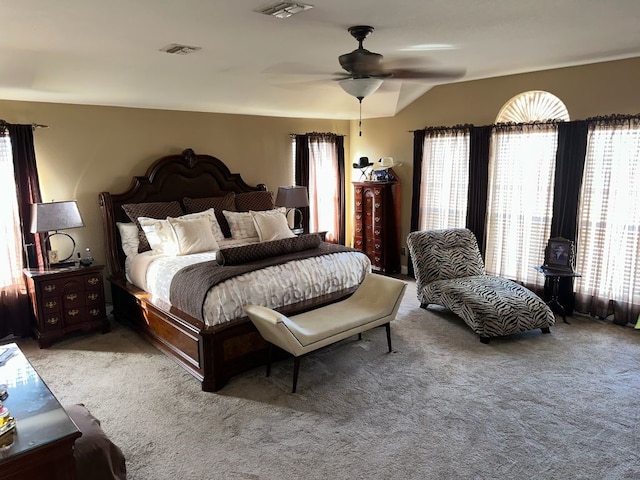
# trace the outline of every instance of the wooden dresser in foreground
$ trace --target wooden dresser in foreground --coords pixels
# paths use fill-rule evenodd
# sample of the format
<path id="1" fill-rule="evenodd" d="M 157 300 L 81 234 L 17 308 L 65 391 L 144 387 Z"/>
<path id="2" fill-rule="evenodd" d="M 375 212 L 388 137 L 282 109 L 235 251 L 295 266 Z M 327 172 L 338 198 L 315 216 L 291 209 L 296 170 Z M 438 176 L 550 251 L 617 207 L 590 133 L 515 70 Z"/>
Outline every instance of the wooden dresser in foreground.
<path id="1" fill-rule="evenodd" d="M 62 338 L 69 333 L 81 330 L 86 331 L 100 330 L 104 333 L 109 331 L 110 325 L 106 315 L 103 281 L 103 265 L 96 265 L 87 267 L 73 267 L 58 269 L 25 269 L 24 273 L 35 320 L 34 332 L 41 348 L 49 347 L 56 340 Z"/>
<path id="2" fill-rule="evenodd" d="M 373 270 L 383 273 L 392 274 L 400 272 L 399 218 L 400 214 L 400 183 L 396 181 L 386 181 L 384 182 L 354 182 L 355 209 L 354 242 L 354 247 L 362 251 L 370 258 Z"/>

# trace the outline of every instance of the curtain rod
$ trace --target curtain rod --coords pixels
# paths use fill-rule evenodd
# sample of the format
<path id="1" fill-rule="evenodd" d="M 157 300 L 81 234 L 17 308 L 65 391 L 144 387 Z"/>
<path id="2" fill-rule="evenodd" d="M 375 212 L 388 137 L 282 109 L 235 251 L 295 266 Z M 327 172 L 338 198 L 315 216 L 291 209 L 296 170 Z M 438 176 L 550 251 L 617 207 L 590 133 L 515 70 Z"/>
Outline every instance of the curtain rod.
<path id="1" fill-rule="evenodd" d="M 291 133 L 289 134 L 290 138 L 294 138 L 298 135 L 307 135 L 314 136 L 312 135 L 321 136 L 323 135 L 328 136 L 339 136 L 346 137 L 347 135 L 342 134 L 338 134 L 330 132 L 308 132 L 303 134 Z"/>
<path id="2" fill-rule="evenodd" d="M 48 125 L 33 123 L 31 125 L 34 130 L 40 128 L 49 128 L 49 126 Z M 11 123 L 0 119 L 0 127 L 2 127 L 12 125 Z"/>

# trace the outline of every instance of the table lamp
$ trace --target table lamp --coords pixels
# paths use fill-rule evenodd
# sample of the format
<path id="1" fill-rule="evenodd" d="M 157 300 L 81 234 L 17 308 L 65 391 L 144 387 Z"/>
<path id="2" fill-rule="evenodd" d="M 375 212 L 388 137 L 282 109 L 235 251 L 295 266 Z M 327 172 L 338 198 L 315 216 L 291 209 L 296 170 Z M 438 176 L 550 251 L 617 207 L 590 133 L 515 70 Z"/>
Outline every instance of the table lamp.
<path id="1" fill-rule="evenodd" d="M 300 208 L 309 206 L 307 187 L 303 186 L 279 186 L 276 198 L 275 205 L 281 207 L 286 207 L 287 209 L 286 215 L 288 219 L 289 213 L 293 210 L 293 226 L 291 229 L 293 233 L 298 234 L 303 233 L 303 219 L 302 212 L 298 209 Z M 296 224 L 295 219 L 295 213 L 299 212 L 299 223 Z"/>
<path id="2" fill-rule="evenodd" d="M 59 260 L 55 251 L 49 251 L 46 260 L 49 267 L 64 267 L 73 265 L 75 261 L 69 261 L 73 256 L 76 246 L 75 241 L 69 234 L 59 231 L 62 230 L 84 227 L 84 223 L 75 200 L 65 201 L 32 204 L 31 215 L 31 233 L 46 233 L 44 240 L 45 245 L 50 238 L 55 235 L 63 235 L 69 238 L 72 243 L 71 253 L 66 258 Z"/>

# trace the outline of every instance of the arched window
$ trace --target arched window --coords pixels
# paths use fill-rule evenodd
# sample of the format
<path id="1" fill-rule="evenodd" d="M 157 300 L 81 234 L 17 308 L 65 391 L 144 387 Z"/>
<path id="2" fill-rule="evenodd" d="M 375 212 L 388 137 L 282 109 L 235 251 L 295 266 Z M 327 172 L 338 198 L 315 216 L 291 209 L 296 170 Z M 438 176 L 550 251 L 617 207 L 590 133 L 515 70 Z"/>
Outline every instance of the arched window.
<path id="1" fill-rule="evenodd" d="M 536 90 L 521 93 L 510 99 L 501 109 L 496 119 L 496 123 L 523 123 L 542 122 L 551 120 L 570 121 L 569 112 L 563 102 L 556 96 L 548 92 Z"/>

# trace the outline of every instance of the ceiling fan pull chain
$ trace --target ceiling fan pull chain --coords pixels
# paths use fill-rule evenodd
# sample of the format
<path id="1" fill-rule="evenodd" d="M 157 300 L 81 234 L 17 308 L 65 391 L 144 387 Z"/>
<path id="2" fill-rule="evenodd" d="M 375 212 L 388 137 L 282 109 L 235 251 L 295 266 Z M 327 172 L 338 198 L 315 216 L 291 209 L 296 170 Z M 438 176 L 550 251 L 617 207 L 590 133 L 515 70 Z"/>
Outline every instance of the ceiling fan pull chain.
<path id="1" fill-rule="evenodd" d="M 358 98 L 359 102 L 359 135 L 361 138 L 362 134 L 362 127 L 361 129 L 362 123 L 362 98 Z"/>

